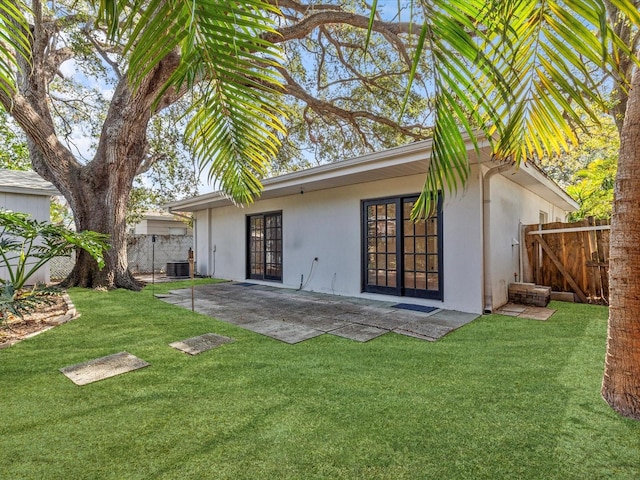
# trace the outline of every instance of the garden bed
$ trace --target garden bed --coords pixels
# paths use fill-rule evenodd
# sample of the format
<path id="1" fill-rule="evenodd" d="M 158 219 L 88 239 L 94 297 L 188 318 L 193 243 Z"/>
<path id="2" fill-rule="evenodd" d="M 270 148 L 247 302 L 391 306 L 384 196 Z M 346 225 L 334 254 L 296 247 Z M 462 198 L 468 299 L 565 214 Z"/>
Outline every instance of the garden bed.
<path id="1" fill-rule="evenodd" d="M 66 293 L 62 295 L 52 295 L 48 301 L 38 306 L 34 311 L 23 314 L 22 318 L 12 315 L 5 321 L 0 324 L 0 349 L 8 347 L 25 339 L 36 335 L 56 326 L 78 317 L 75 307 Z"/>

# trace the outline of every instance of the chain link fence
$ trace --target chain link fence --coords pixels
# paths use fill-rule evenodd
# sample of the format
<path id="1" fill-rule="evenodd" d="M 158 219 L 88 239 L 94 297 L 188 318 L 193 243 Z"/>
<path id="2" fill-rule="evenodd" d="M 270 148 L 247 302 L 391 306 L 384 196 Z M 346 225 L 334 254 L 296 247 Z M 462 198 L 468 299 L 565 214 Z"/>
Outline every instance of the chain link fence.
<path id="1" fill-rule="evenodd" d="M 166 262 L 187 261 L 188 251 L 193 246 L 193 237 L 189 235 L 155 235 L 156 241 L 152 242 L 152 235 L 130 235 L 127 242 L 128 262 L 130 270 L 134 273 L 150 273 L 154 271 L 158 273 L 164 273 Z M 75 253 L 69 256 L 53 258 L 49 263 L 51 281 L 63 280 L 71 271 L 75 263 Z"/>

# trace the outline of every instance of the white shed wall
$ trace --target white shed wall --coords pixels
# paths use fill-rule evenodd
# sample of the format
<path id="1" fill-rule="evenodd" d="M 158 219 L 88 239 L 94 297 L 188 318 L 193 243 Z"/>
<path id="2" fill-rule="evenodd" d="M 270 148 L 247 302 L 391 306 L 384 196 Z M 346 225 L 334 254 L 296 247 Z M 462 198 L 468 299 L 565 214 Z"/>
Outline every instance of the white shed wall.
<path id="1" fill-rule="evenodd" d="M 50 221 L 50 197 L 41 195 L 33 195 L 3 192 L 0 192 L 0 208 L 26 213 L 30 214 L 33 219 L 40 221 Z M 29 283 L 45 283 L 49 282 L 49 267 L 46 263 L 29 279 Z M 8 279 L 8 272 L 6 268 L 0 266 L 0 278 L 4 279 Z"/>
<path id="2" fill-rule="evenodd" d="M 283 232 L 283 283 L 264 282 L 289 288 L 299 288 L 302 275 L 306 290 L 352 296 L 364 296 L 383 300 L 400 301 L 404 298 L 362 293 L 361 238 L 361 200 L 416 194 L 422 189 L 424 174 L 366 183 L 259 201 L 247 208 L 227 207 L 196 211 L 196 260 L 200 274 L 238 281 L 246 280 L 246 215 L 282 210 Z M 411 298 L 407 301 L 449 309 L 478 313 L 482 312 L 482 263 L 481 204 L 477 170 L 475 166 L 467 191 L 445 202 L 443 217 L 444 253 L 444 301 Z M 309 277 L 314 257 L 318 258 Z"/>

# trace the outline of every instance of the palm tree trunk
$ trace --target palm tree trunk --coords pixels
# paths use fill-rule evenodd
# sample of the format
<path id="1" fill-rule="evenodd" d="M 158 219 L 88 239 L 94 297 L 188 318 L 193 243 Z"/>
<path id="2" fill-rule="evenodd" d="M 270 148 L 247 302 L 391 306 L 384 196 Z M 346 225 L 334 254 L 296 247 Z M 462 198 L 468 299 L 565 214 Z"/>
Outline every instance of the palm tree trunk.
<path id="1" fill-rule="evenodd" d="M 602 388 L 602 396 L 609 405 L 623 416 L 640 420 L 640 175 L 638 171 L 640 167 L 640 69 L 635 69 L 621 137 L 621 145 L 616 183 L 610 242 L 610 304 L 605 369 Z"/>

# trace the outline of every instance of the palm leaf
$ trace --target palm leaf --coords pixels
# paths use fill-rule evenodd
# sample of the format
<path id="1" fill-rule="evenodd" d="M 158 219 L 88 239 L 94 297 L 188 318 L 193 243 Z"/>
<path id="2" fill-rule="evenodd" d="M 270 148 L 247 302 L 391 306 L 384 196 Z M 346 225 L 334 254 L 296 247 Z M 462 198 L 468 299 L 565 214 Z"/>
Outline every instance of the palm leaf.
<path id="1" fill-rule="evenodd" d="M 499 78 L 501 73 L 486 55 L 486 51 L 492 51 L 491 38 L 486 32 L 475 30 L 475 22 L 493 13 L 483 2 L 423 1 L 425 20 L 417 52 L 430 56 L 427 62 L 433 64 L 434 72 L 435 113 L 432 155 L 426 181 L 421 194 L 412 211 L 412 219 L 424 218 L 431 214 L 437 206 L 438 194 L 443 197 L 445 192 L 453 193 L 467 181 L 470 171 L 466 142 L 471 141 L 475 151 L 479 151 L 476 135 L 476 128 L 486 123 L 485 116 L 489 113 L 492 117 L 497 115 L 490 101 L 498 98 L 507 103 L 512 93 L 502 87 L 506 82 L 493 82 L 496 87 L 491 90 L 477 88 L 478 81 L 485 83 L 487 78 Z"/>
<path id="2" fill-rule="evenodd" d="M 129 75 L 135 88 L 172 52 L 180 52 L 181 63 L 161 91 L 158 99 L 171 88 L 189 88 L 198 99 L 186 114 L 188 121 L 186 135 L 193 146 L 193 152 L 203 169 L 208 170 L 210 180 L 215 180 L 223 191 L 238 203 L 250 203 L 261 190 L 260 178 L 266 173 L 267 165 L 276 154 L 279 147 L 278 133 L 283 133 L 281 101 L 282 87 L 275 68 L 279 63 L 278 52 L 272 44 L 262 39 L 264 33 L 274 33 L 273 20 L 279 13 L 278 9 L 263 0 L 228 1 L 219 0 L 101 0 L 103 19 L 124 19 L 119 25 L 121 38 L 127 38 L 125 51 L 130 57 Z M 125 11 L 135 13 L 126 17 Z"/>
<path id="3" fill-rule="evenodd" d="M 14 2 L 3 2 L 0 2 L 0 87 L 6 94 L 11 96 L 15 91 L 15 74 L 18 58 L 30 59 L 30 42 L 27 32 L 29 31 L 27 21 L 22 11 L 28 10 L 22 1 Z"/>
<path id="4" fill-rule="evenodd" d="M 599 0 L 545 1 L 528 0 L 458 1 L 421 0 L 426 23 L 415 55 L 428 55 L 434 69 L 435 121 L 431 164 L 422 194 L 413 211 L 414 218 L 425 216 L 433 209 L 437 191 L 451 193 L 466 182 L 468 175 L 467 153 L 461 131 L 471 135 L 474 126 L 480 127 L 493 146 L 494 158 L 518 164 L 536 156 L 558 153 L 567 148 L 567 142 L 576 141 L 573 127 L 583 125 L 582 110 L 597 121 L 592 105 L 602 104 L 589 65 L 601 71 L 618 73 L 616 61 L 607 55 L 612 46 L 629 55 L 631 51 L 609 28 L 603 3 Z M 640 22 L 637 7 L 629 0 L 612 0 L 613 4 L 637 26 Z"/>

